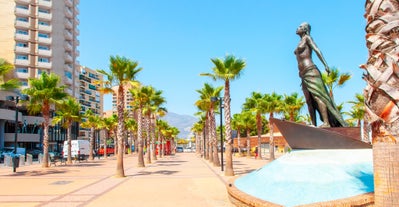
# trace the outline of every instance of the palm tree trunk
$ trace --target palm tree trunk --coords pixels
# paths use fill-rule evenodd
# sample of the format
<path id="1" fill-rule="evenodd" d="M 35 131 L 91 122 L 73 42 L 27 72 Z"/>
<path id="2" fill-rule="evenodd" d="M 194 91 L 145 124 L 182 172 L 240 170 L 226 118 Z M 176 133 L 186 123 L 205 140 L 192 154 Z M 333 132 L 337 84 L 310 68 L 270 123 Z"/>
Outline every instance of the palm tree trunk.
<path id="1" fill-rule="evenodd" d="M 95 135 L 95 131 L 94 127 L 91 127 L 90 130 L 90 149 L 89 156 L 89 160 L 94 160 L 94 156 L 93 151 L 94 153 L 94 145 L 95 141 L 94 137 Z"/>
<path id="2" fill-rule="evenodd" d="M 211 109 L 210 114 L 211 131 L 213 142 L 213 165 L 216 166 L 220 166 L 221 164 L 220 160 L 219 159 L 218 152 L 218 148 L 216 130 L 215 114 L 213 113 L 213 109 Z M 219 129 L 222 130 L 222 129 L 223 128 Z"/>
<path id="3" fill-rule="evenodd" d="M 392 143 L 385 143 L 381 142 L 373 144 L 374 182 L 375 202 L 376 206 L 399 206 L 399 191 L 398 193 L 399 179 L 398 161 L 399 155 L 399 145 Z"/>
<path id="4" fill-rule="evenodd" d="M 231 119 L 231 115 L 230 106 L 231 108 L 230 99 L 231 101 L 230 94 L 230 84 L 229 80 L 226 80 L 225 83 L 224 105 L 225 119 L 225 126 L 226 150 L 225 155 L 226 153 L 226 162 L 225 175 L 228 176 L 234 176 L 233 162 L 232 151 L 233 140 L 232 140 Z"/>
<path id="5" fill-rule="evenodd" d="M 247 129 L 247 136 L 246 134 L 247 138 L 246 140 L 247 142 L 247 158 L 249 158 L 251 156 L 250 152 L 251 148 L 250 141 L 250 131 L 251 130 Z"/>
<path id="6" fill-rule="evenodd" d="M 68 149 L 68 154 L 66 164 L 72 164 L 72 160 L 71 149 L 72 148 L 71 143 L 71 126 L 68 126 L 67 129 L 67 137 L 68 147 L 67 151 Z"/>
<path id="7" fill-rule="evenodd" d="M 240 134 L 240 130 L 238 127 L 237 132 L 237 143 L 238 151 L 239 155 L 243 154 L 241 152 L 241 146 L 240 148 L 241 144 L 240 141 L 241 137 Z"/>
<path id="8" fill-rule="evenodd" d="M 138 111 L 138 141 L 137 139 L 138 145 L 138 167 L 145 167 L 144 161 L 143 150 L 143 144 L 142 127 L 142 112 L 141 107 Z"/>
<path id="9" fill-rule="evenodd" d="M 44 124 L 43 145 L 43 154 L 42 167 L 45 168 L 49 167 L 48 156 L 49 158 L 49 152 L 48 148 L 49 144 L 49 125 L 50 109 L 50 105 L 47 103 L 43 103 L 43 115 L 44 121 L 43 126 Z"/>
<path id="10" fill-rule="evenodd" d="M 146 147 L 147 151 L 145 155 L 145 160 L 147 163 L 151 163 L 151 153 L 150 136 L 149 121 L 149 117 L 145 116 L 145 121 L 146 137 Z"/>
<path id="11" fill-rule="evenodd" d="M 372 128 L 373 158 L 375 203 L 376 206 L 399 206 L 399 145 L 398 141 L 399 133 L 399 123 L 398 114 L 399 110 L 398 93 L 399 78 L 397 73 L 398 67 L 398 63 L 397 58 L 399 54 L 398 47 L 399 35 L 398 37 L 399 6 L 398 2 L 393 0 L 382 0 L 378 1 L 366 0 L 366 12 L 364 16 L 367 20 L 366 33 L 366 38 L 369 56 L 366 64 L 360 67 L 367 70 L 367 74 L 363 75 L 367 83 L 365 90 L 365 103 L 367 115 L 367 122 L 371 124 Z"/>
<path id="12" fill-rule="evenodd" d="M 274 135 L 274 125 L 270 120 L 270 119 L 274 117 L 273 113 L 271 113 L 269 117 L 270 117 L 269 120 L 270 135 L 269 143 L 270 145 L 269 152 L 270 150 L 270 161 L 275 160 L 275 152 Z"/>
<path id="13" fill-rule="evenodd" d="M 118 116 L 117 137 L 116 135 L 117 141 L 118 151 L 117 156 L 116 177 L 125 177 L 123 161 L 123 149 L 122 151 L 124 144 L 123 134 L 124 124 L 124 92 L 123 85 L 120 85 L 118 89 L 118 102 L 117 106 Z"/>
<path id="14" fill-rule="evenodd" d="M 262 159 L 261 146 L 261 142 L 262 126 L 262 121 L 261 116 L 259 113 L 256 115 L 257 127 L 258 145 L 257 148 L 257 155 L 256 159 Z"/>

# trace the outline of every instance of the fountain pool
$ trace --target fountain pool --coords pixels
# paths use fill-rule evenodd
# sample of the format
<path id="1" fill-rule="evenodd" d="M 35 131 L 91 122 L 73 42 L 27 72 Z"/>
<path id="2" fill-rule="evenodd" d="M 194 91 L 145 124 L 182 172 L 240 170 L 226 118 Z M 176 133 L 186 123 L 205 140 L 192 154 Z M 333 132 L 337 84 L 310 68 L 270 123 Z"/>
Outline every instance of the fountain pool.
<path id="1" fill-rule="evenodd" d="M 372 149 L 351 149 L 345 150 L 341 149 L 339 150 L 303 150 L 293 151 L 268 164 L 261 168 L 235 180 L 234 184 L 238 190 L 250 195 L 266 201 L 285 206 L 293 206 L 302 205 L 319 202 L 324 202 L 356 196 L 374 191 L 372 159 Z"/>

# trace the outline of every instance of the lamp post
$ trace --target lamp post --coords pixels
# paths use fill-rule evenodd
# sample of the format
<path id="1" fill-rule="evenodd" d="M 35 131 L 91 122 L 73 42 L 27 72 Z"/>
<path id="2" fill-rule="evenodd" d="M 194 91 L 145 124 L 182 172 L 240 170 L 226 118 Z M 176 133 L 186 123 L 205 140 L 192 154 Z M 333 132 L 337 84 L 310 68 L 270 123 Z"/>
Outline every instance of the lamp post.
<path id="1" fill-rule="evenodd" d="M 14 152 L 16 155 L 17 151 L 17 147 L 18 129 L 18 115 L 19 111 L 18 110 L 18 106 L 19 100 L 27 100 L 27 97 L 25 96 L 19 97 L 21 96 L 7 96 L 7 100 L 16 102 L 15 103 L 15 126 L 14 143 Z M 13 162 L 13 172 L 16 172 L 16 163 Z M 14 157 L 13 159 L 15 159 Z"/>
<path id="2" fill-rule="evenodd" d="M 222 117 L 223 101 L 223 97 L 211 97 L 211 101 L 214 102 L 218 101 L 219 100 L 220 117 L 220 137 L 221 153 L 221 171 L 224 171 L 223 156 L 223 150 L 224 152 L 223 145 L 223 126 Z"/>

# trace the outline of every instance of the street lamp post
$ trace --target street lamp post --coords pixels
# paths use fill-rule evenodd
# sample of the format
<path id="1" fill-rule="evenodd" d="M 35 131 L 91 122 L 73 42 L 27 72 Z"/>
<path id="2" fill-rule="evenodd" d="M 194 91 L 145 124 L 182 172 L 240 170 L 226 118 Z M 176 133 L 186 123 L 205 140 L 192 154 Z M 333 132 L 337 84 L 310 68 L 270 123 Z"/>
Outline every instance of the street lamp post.
<path id="1" fill-rule="evenodd" d="M 221 171 L 224 171 L 223 156 L 223 150 L 224 152 L 223 145 L 223 126 L 222 117 L 223 101 L 223 97 L 211 97 L 211 101 L 214 102 L 218 101 L 219 100 L 220 117 L 220 137 L 221 153 Z"/>
<path id="2" fill-rule="evenodd" d="M 18 153 L 17 152 L 17 148 L 18 130 L 18 115 L 19 111 L 18 110 L 18 106 L 19 100 L 26 100 L 26 97 L 24 96 L 21 97 L 17 96 L 9 96 L 8 95 L 7 100 L 11 101 L 15 101 L 15 125 L 14 142 L 14 154 Z M 16 172 L 16 163 L 13 162 L 13 172 Z M 15 159 L 14 157 L 13 159 Z"/>

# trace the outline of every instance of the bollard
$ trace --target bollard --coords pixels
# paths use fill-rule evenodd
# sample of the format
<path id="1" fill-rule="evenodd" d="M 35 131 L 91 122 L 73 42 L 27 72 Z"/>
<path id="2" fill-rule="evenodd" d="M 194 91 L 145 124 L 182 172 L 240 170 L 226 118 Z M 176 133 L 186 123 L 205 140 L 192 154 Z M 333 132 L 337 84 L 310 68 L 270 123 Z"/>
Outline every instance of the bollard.
<path id="1" fill-rule="evenodd" d="M 26 164 L 29 165 L 33 164 L 32 163 L 33 157 L 31 154 L 27 154 L 26 160 Z"/>

